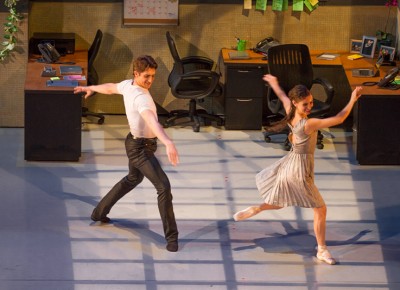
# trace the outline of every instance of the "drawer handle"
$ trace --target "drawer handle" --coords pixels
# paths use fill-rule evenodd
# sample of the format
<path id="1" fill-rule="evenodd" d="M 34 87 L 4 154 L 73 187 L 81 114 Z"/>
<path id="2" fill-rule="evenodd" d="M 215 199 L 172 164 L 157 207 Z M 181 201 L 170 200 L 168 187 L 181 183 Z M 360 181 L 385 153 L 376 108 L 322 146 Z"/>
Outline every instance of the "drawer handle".
<path id="1" fill-rule="evenodd" d="M 248 73 L 251 71 L 245 70 L 239 70 L 236 72 L 243 73 Z"/>
<path id="2" fill-rule="evenodd" d="M 239 102 L 248 102 L 253 101 L 253 99 L 235 99 Z"/>

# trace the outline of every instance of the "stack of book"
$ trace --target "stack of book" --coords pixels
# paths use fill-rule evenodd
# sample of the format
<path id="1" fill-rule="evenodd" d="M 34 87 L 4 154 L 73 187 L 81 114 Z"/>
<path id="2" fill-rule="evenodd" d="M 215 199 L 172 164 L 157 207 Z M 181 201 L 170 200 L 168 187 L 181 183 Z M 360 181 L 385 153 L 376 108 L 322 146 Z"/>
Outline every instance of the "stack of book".
<path id="1" fill-rule="evenodd" d="M 60 68 L 60 74 L 63 75 L 81 75 L 82 73 L 82 67 L 75 65 L 61 65 Z"/>

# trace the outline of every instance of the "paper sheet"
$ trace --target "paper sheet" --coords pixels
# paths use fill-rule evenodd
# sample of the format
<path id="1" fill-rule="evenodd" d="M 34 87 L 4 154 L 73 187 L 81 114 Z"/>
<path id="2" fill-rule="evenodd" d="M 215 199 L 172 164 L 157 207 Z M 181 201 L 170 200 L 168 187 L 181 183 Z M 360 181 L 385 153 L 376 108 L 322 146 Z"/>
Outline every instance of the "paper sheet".
<path id="1" fill-rule="evenodd" d="M 178 14 L 179 0 L 158 0 L 154 1 L 142 0 L 123 0 L 124 4 L 124 14 L 123 21 L 124 25 L 178 25 Z"/>
<path id="2" fill-rule="evenodd" d="M 244 0 L 244 9 L 251 9 L 252 7 L 252 0 Z"/>
<path id="3" fill-rule="evenodd" d="M 303 4 L 304 1 L 302 0 L 293 0 L 293 11 L 298 11 L 302 12 L 303 10 L 304 5 Z"/>
<path id="4" fill-rule="evenodd" d="M 308 9 L 310 12 L 311 12 L 317 8 L 318 6 L 318 0 L 317 3 L 314 7 L 310 2 L 312 0 L 304 0 L 304 4 Z"/>
<path id="5" fill-rule="evenodd" d="M 261 10 L 265 11 L 266 9 L 267 0 L 256 0 L 256 10 Z"/>
<path id="6" fill-rule="evenodd" d="M 283 9 L 283 0 L 273 0 L 272 5 L 272 10 L 275 11 L 282 11 Z"/>

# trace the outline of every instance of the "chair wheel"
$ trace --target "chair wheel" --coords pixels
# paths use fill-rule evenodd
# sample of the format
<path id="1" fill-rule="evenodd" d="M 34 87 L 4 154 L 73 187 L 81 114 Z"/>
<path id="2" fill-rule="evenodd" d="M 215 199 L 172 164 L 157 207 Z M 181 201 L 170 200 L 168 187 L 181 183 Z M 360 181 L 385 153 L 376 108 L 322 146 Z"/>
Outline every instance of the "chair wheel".
<path id="1" fill-rule="evenodd" d="M 271 138 L 267 136 L 264 136 L 264 139 L 266 143 L 270 143 L 271 142 Z"/>
<path id="2" fill-rule="evenodd" d="M 101 125 L 102 124 L 104 123 L 104 119 L 102 118 L 100 118 L 97 123 Z"/>
<path id="3" fill-rule="evenodd" d="M 193 126 L 193 131 L 195 132 L 199 132 L 200 130 L 200 126 L 196 125 Z"/>
<path id="4" fill-rule="evenodd" d="M 284 145 L 284 150 L 289 151 L 291 150 L 291 145 L 287 144 Z"/>
<path id="5" fill-rule="evenodd" d="M 323 149 L 324 147 L 324 145 L 322 144 L 317 144 L 317 148 L 319 149 Z"/>
<path id="6" fill-rule="evenodd" d="M 210 126 L 212 122 L 210 122 L 212 121 L 206 118 L 203 118 L 204 126 Z"/>

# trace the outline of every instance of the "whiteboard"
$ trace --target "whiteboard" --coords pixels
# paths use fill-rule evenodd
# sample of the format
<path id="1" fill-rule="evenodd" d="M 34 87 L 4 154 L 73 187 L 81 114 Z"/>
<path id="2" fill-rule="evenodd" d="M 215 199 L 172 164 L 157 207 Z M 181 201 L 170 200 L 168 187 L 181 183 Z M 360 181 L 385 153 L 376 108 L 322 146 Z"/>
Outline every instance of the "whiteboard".
<path id="1" fill-rule="evenodd" d="M 126 25 L 178 25 L 178 8 L 179 0 L 124 0 L 124 11 L 123 24 Z"/>

